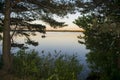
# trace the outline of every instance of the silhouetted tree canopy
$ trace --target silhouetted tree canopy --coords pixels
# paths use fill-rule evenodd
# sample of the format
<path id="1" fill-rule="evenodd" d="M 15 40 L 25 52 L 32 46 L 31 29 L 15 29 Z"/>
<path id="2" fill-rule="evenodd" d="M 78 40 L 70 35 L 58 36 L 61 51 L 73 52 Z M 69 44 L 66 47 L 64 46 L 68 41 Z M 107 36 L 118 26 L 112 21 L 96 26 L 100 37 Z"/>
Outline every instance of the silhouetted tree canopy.
<path id="1" fill-rule="evenodd" d="M 89 64 L 89 66 L 91 70 L 91 74 L 94 79 L 96 75 L 98 79 L 96 80 L 119 80 L 120 78 L 120 1 L 118 0 L 90 0 L 86 2 L 83 3 L 85 4 L 83 9 L 81 11 L 84 15 L 75 20 L 74 23 L 85 30 L 83 33 L 86 35 L 83 37 L 80 36 L 77 38 L 84 38 L 85 41 L 82 41 L 79 39 L 78 42 L 86 45 L 86 48 L 90 50 L 90 52 L 85 56 L 87 56 L 87 60 Z M 91 76 L 87 78 L 89 79 Z"/>
<path id="2" fill-rule="evenodd" d="M 64 16 L 68 13 L 74 13 L 75 11 L 75 5 L 77 1 L 80 1 L 78 0 L 10 0 L 11 2 L 11 18 L 14 20 L 11 20 L 11 25 L 15 25 L 16 24 L 20 26 L 29 26 L 28 23 L 30 21 L 39 20 L 43 20 L 43 21 L 48 23 L 52 26 L 54 27 L 61 26 L 65 26 L 64 23 L 65 22 L 61 22 L 54 20 L 53 16 L 55 15 L 60 16 Z M 4 7 L 5 9 L 4 3 L 6 2 L 2 1 L 0 3 L 1 7 L 0 8 L 1 17 L 0 19 L 3 20 L 4 18 L 4 9 L 5 11 Z"/>
<path id="3" fill-rule="evenodd" d="M 99 32 L 103 32 L 110 31 L 115 34 L 119 36 L 120 36 L 119 33 L 120 35 L 120 1 L 118 0 L 89 0 L 91 1 L 84 2 L 84 7 L 81 11 L 81 13 L 85 16 L 80 17 L 74 21 L 74 23 L 86 30 L 87 29 L 93 29 L 98 31 Z"/>

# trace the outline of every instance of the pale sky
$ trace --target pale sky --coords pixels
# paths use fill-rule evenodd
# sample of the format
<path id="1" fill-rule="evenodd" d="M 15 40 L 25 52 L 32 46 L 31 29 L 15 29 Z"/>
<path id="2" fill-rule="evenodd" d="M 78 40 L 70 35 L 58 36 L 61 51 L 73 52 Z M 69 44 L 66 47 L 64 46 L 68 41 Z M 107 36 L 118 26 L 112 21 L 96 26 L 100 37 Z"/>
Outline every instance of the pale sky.
<path id="1" fill-rule="evenodd" d="M 64 23 L 69 25 L 67 26 L 66 26 L 62 28 L 58 28 L 57 30 L 81 30 L 81 28 L 80 28 L 72 22 L 74 21 L 74 20 L 78 18 L 79 15 L 80 17 L 80 13 L 75 13 L 77 14 L 72 14 L 66 15 L 68 16 L 64 18 L 56 17 L 55 16 L 55 20 L 62 22 L 66 22 Z M 53 28 L 52 28 L 47 24 L 45 22 L 39 21 L 34 21 L 33 23 L 39 24 L 46 25 L 46 29 L 48 30 L 55 29 Z"/>

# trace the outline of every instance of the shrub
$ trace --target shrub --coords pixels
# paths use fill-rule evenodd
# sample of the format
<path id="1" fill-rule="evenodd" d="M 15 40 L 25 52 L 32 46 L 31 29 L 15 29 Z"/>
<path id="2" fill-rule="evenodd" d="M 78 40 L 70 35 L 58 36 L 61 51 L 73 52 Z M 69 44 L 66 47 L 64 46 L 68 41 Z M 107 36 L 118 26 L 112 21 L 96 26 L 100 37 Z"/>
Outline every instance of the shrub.
<path id="1" fill-rule="evenodd" d="M 33 50 L 34 51 L 25 52 L 27 51 L 21 50 L 17 52 L 14 56 L 14 58 L 13 63 L 14 63 L 13 67 L 13 71 L 15 75 L 21 79 L 30 80 L 77 80 L 77 76 L 80 72 L 82 69 L 82 67 L 77 59 L 75 55 L 71 56 L 62 54 L 55 52 L 55 54 L 54 55 L 50 53 L 47 55 L 46 56 L 44 52 L 43 55 L 38 55 L 38 53 Z"/>

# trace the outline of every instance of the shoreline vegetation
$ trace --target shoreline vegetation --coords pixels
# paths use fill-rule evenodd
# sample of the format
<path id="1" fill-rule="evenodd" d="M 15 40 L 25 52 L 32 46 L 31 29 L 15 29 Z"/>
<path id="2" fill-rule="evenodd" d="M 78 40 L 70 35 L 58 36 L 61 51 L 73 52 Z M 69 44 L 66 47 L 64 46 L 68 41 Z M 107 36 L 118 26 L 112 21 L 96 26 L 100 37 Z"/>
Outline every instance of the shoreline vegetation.
<path id="1" fill-rule="evenodd" d="M 10 79 L 9 80 L 78 80 L 79 76 L 79 75 L 81 72 L 83 67 L 81 63 L 80 65 L 78 58 L 77 60 L 77 55 L 65 55 L 61 53 L 63 52 L 58 52 L 56 51 L 52 53 L 47 53 L 49 54 L 44 53 L 44 51 L 43 50 L 40 54 L 42 55 L 40 55 L 34 50 L 27 51 L 23 50 L 18 51 L 17 53 L 13 54 L 12 59 L 13 57 L 13 63 L 12 68 L 9 73 L 7 76 L 7 74 L 4 76 L 0 76 L 0 80 L 8 80 L 8 78 L 10 75 Z M 0 55 L 0 69 L 1 69 L 3 65 L 3 64 L 2 60 L 3 61 L 1 57 L 3 55 Z"/>

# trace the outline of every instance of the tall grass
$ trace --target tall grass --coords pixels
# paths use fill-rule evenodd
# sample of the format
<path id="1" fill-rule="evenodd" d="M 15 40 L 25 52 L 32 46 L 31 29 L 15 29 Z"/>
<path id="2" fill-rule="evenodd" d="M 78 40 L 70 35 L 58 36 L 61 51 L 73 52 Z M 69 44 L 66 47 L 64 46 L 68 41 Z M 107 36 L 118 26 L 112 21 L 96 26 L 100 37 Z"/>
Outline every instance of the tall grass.
<path id="1" fill-rule="evenodd" d="M 72 56 L 66 55 L 60 53 L 54 52 L 56 53 L 50 53 L 46 55 L 44 52 L 42 55 L 38 55 L 38 53 L 33 50 L 31 51 L 27 51 L 29 52 L 22 50 L 19 51 L 15 54 L 14 55 L 13 60 L 12 73 L 15 77 L 16 79 L 14 80 L 77 80 L 79 72 L 80 73 L 82 69 L 81 63 L 80 65 L 79 60 L 77 60 L 77 56 L 75 55 Z"/>

